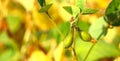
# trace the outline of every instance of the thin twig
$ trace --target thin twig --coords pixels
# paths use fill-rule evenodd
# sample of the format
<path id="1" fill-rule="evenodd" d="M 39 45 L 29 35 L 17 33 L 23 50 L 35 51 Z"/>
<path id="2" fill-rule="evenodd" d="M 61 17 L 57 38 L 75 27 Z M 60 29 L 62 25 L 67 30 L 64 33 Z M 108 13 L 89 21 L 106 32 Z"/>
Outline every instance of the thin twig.
<path id="1" fill-rule="evenodd" d="M 74 61 L 78 61 L 77 55 L 74 48 L 72 48 L 73 59 Z"/>
<path id="2" fill-rule="evenodd" d="M 83 61 L 86 61 L 89 55 L 96 43 L 94 44 L 92 44 L 88 52 Z"/>
<path id="3" fill-rule="evenodd" d="M 48 12 L 45 13 L 49 16 L 50 20 L 53 24 L 58 32 L 61 36 L 62 40 L 64 37 L 64 36 L 60 30 L 58 28 L 56 24 L 53 20 L 52 18 L 48 13 Z"/>
<path id="4" fill-rule="evenodd" d="M 72 50 L 73 59 L 74 61 L 78 61 L 78 60 L 75 50 L 75 45 L 76 33 L 75 34 L 76 30 L 76 27 L 75 29 L 74 23 L 70 25 L 72 26 L 71 29 L 73 32 L 72 31 L 73 39 L 72 37 L 73 41 Z"/>

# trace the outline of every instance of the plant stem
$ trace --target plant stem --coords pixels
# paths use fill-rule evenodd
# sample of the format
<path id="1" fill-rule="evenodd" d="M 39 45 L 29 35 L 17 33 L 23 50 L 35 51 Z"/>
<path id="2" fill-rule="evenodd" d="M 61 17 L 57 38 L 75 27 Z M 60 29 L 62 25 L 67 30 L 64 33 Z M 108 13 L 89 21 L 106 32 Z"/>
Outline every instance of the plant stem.
<path id="1" fill-rule="evenodd" d="M 74 61 L 78 61 L 78 59 L 74 48 L 72 48 L 73 59 Z"/>
<path id="2" fill-rule="evenodd" d="M 83 61 L 86 61 L 89 55 L 96 43 L 94 44 L 92 44 L 88 52 Z"/>
<path id="3" fill-rule="evenodd" d="M 83 61 L 86 61 L 89 55 L 93 48 L 98 42 L 101 36 L 103 35 L 104 31 L 99 35 L 100 36 L 96 39 L 98 40 L 96 43 L 92 44 L 88 52 Z"/>
<path id="4" fill-rule="evenodd" d="M 75 50 L 75 45 L 76 33 L 76 29 L 74 25 L 74 23 L 71 28 L 71 30 L 73 30 L 72 34 L 73 36 L 73 40 L 72 51 L 73 59 L 74 61 L 78 61 L 78 60 Z"/>
<path id="5" fill-rule="evenodd" d="M 57 31 L 60 35 L 63 40 L 64 36 L 62 33 L 58 28 L 55 22 L 54 22 L 52 18 L 48 13 L 47 11 L 46 13 L 49 17 L 51 22 L 52 22 L 55 27 Z"/>

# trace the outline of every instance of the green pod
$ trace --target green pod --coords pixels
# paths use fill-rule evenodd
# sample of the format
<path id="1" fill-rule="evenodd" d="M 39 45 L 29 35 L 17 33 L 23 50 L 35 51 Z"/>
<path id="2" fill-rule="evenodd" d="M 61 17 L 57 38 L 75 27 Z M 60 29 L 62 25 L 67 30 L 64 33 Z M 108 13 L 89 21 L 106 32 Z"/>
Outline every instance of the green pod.
<path id="1" fill-rule="evenodd" d="M 82 31 L 80 32 L 79 33 L 80 38 L 84 41 L 88 41 L 87 42 L 91 40 L 91 38 L 90 34 L 86 33 L 88 32 Z"/>
<path id="2" fill-rule="evenodd" d="M 68 48 L 72 45 L 73 41 L 73 37 L 71 31 L 66 37 L 64 40 L 64 47 L 67 48 Z"/>

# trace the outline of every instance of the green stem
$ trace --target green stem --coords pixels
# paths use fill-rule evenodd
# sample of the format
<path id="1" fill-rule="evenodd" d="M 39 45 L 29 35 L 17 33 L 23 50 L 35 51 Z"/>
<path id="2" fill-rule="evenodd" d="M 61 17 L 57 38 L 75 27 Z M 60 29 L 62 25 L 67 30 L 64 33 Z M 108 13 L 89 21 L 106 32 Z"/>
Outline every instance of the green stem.
<path id="1" fill-rule="evenodd" d="M 72 36 L 73 43 L 71 47 L 72 50 L 71 50 L 73 57 L 73 61 L 78 61 L 78 60 L 75 50 L 75 44 L 76 34 L 76 30 L 75 25 L 77 24 L 73 23 L 72 22 L 74 22 L 74 18 L 72 18 L 71 21 L 71 25 L 70 24 L 71 28 L 71 29 L 73 37 Z"/>
<path id="2" fill-rule="evenodd" d="M 58 28 L 56 24 L 53 20 L 52 18 L 48 13 L 47 11 L 46 13 L 50 19 L 50 20 L 53 24 L 55 27 L 57 31 L 60 35 L 63 40 L 64 36 L 60 30 Z"/>
<path id="3" fill-rule="evenodd" d="M 77 55 L 74 48 L 72 48 L 73 59 L 74 61 L 78 61 Z"/>
<path id="4" fill-rule="evenodd" d="M 92 44 L 88 52 L 83 61 L 86 61 L 89 55 L 93 48 L 98 42 L 100 38 L 104 33 L 104 30 L 99 36 L 97 39 L 98 41 L 96 43 Z"/>

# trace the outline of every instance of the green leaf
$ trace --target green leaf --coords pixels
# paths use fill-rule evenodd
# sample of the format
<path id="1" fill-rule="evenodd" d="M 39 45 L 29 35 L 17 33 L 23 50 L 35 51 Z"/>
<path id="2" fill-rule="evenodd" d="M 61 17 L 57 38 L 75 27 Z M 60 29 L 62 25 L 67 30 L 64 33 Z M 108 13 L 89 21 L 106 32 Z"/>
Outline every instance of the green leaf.
<path id="1" fill-rule="evenodd" d="M 15 51 L 11 49 L 7 49 L 7 50 L 3 52 L 0 56 L 0 61 L 18 61 L 20 57 L 20 55 L 18 51 Z"/>
<path id="2" fill-rule="evenodd" d="M 6 61 L 11 58 L 12 54 L 13 56 L 13 51 L 12 50 L 8 50 L 4 52 L 0 55 L 0 61 Z"/>
<path id="3" fill-rule="evenodd" d="M 70 6 L 65 6 L 63 7 L 68 13 L 73 14 L 72 9 Z"/>
<path id="4" fill-rule="evenodd" d="M 89 9 L 84 9 L 82 12 L 83 15 L 89 14 L 93 14 L 97 12 L 99 10 L 93 9 L 87 8 Z"/>
<path id="5" fill-rule="evenodd" d="M 53 4 L 49 4 L 43 7 L 39 10 L 40 13 L 47 12 L 52 5 Z"/>
<path id="6" fill-rule="evenodd" d="M 91 25 L 87 22 L 83 21 L 79 21 L 78 23 L 78 27 L 82 30 L 84 31 L 88 31 L 88 30 L 90 26 Z"/>
<path id="7" fill-rule="evenodd" d="M 0 43 L 4 43 L 7 48 L 6 47 L 5 51 L 0 52 L 1 53 L 3 54 L 0 54 L 0 61 L 9 61 L 9 58 L 10 60 L 12 56 L 13 57 L 15 53 L 18 49 L 18 48 L 14 41 L 10 38 L 8 37 L 10 36 L 8 36 L 6 31 L 2 31 L 0 35 Z"/>
<path id="8" fill-rule="evenodd" d="M 106 15 L 110 14 L 114 12 L 120 11 L 120 1 L 118 0 L 112 0 L 110 4 L 108 6 L 105 13 Z"/>
<path id="9" fill-rule="evenodd" d="M 118 0 L 112 0 L 110 4 L 108 6 L 105 13 L 105 19 L 107 23 L 113 26 L 119 26 L 120 24 L 120 1 Z"/>
<path id="10" fill-rule="evenodd" d="M 76 0 L 76 6 L 80 8 L 78 9 L 84 10 L 86 6 L 86 0 Z"/>
<path id="11" fill-rule="evenodd" d="M 11 44 L 11 40 L 8 36 L 6 31 L 2 31 L 0 35 L 0 42 L 6 43 L 4 44 L 7 46 L 9 46 Z"/>
<path id="12" fill-rule="evenodd" d="M 89 29 L 89 32 L 91 36 L 95 39 L 97 39 L 102 32 L 104 31 L 103 28 L 105 25 L 106 27 L 106 22 L 105 22 L 103 17 L 100 17 L 99 19 L 92 23 Z"/>
<path id="13" fill-rule="evenodd" d="M 86 61 L 99 61 L 97 60 L 103 58 L 108 57 L 116 57 L 120 55 L 120 51 L 115 45 L 106 43 L 104 41 L 100 40 L 93 48 L 88 57 Z M 78 59 L 79 61 L 83 61 L 83 60 L 88 52 L 92 44 L 92 43 L 82 41 L 80 38 L 76 40 L 75 50 L 78 57 Z"/>
<path id="14" fill-rule="evenodd" d="M 104 16 L 106 22 L 111 25 L 114 26 L 120 26 L 120 11 L 116 11 L 118 12 L 113 12 Z"/>
<path id="15" fill-rule="evenodd" d="M 64 22 L 58 26 L 59 30 L 63 32 L 61 33 L 65 36 L 64 37 L 69 33 L 70 29 L 70 23 L 68 22 Z M 60 41 L 64 41 L 63 40 L 60 35 L 57 31 L 56 29 L 53 29 L 51 30 L 49 35 L 56 39 L 57 41 L 58 44 Z"/>
<path id="16" fill-rule="evenodd" d="M 73 16 L 76 18 L 79 16 L 80 10 L 78 7 L 72 7 Z"/>
<path id="17" fill-rule="evenodd" d="M 45 6 L 46 2 L 45 4 L 45 0 L 38 0 L 38 1 L 41 6 L 41 7 Z"/>
<path id="18" fill-rule="evenodd" d="M 7 23 L 9 27 L 9 30 L 12 32 L 10 33 L 14 33 L 20 28 L 21 24 L 21 20 L 18 16 L 12 15 L 8 15 L 7 18 Z"/>
<path id="19" fill-rule="evenodd" d="M 0 42 L 1 42 L 5 43 L 6 46 L 10 48 L 15 48 L 13 49 L 17 50 L 17 46 L 14 41 L 14 40 L 9 37 L 6 31 L 3 30 L 0 35 Z"/>

